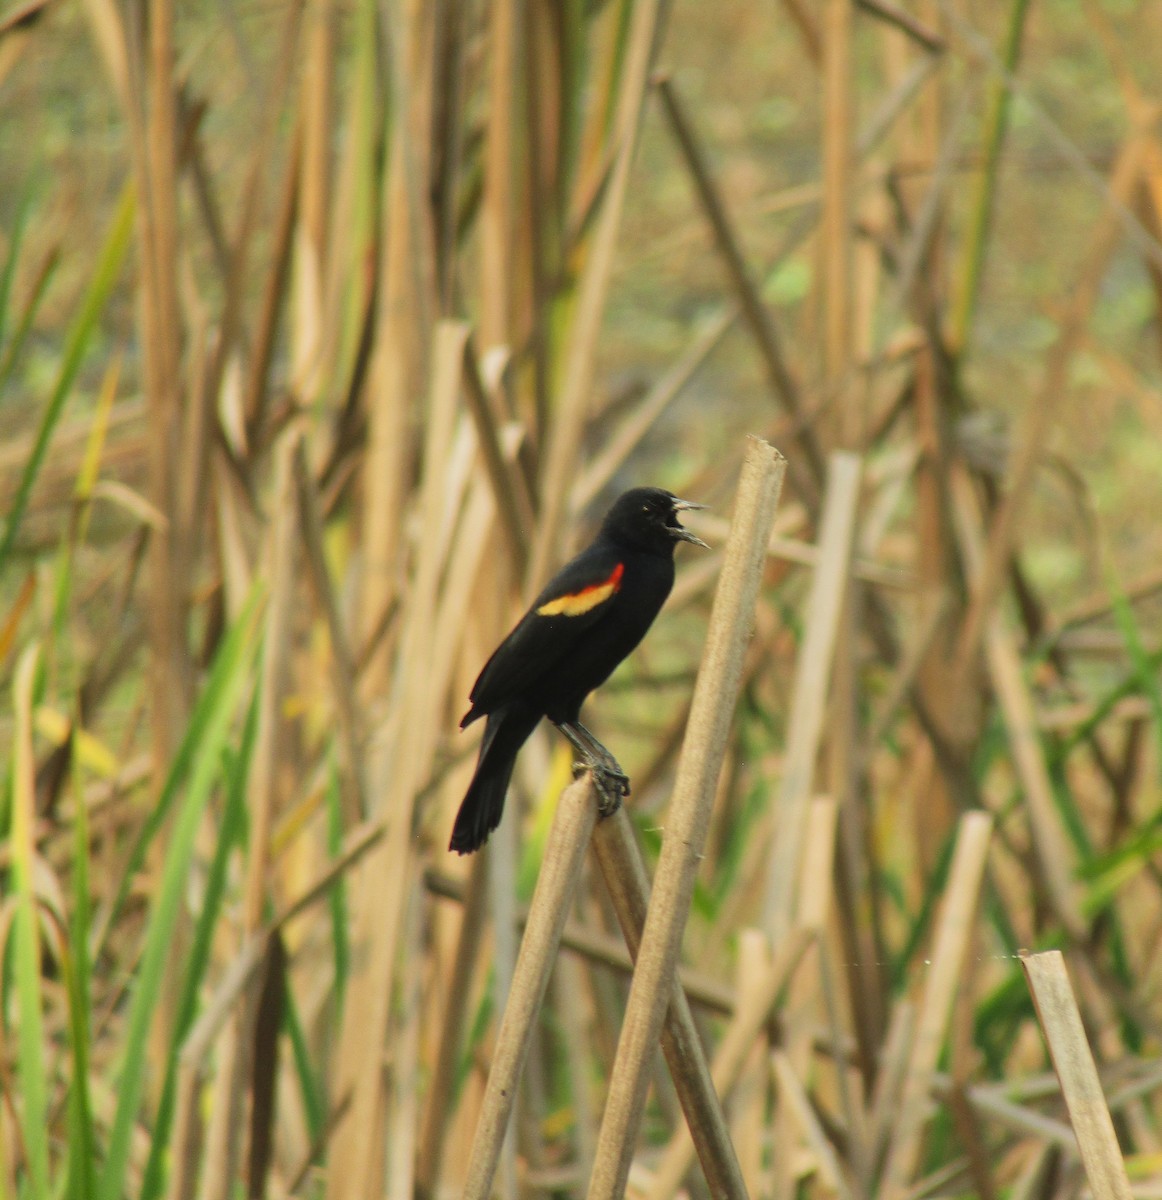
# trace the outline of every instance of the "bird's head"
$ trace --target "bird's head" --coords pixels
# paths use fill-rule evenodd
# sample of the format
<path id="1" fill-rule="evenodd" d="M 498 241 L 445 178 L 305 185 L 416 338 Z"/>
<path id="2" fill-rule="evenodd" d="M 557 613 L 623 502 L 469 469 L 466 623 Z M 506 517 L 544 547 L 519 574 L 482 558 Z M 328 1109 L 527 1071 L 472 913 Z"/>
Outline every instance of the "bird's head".
<path id="1" fill-rule="evenodd" d="M 677 542 L 683 541 L 707 548 L 707 544 L 681 525 L 677 516 L 683 511 L 701 509 L 704 505 L 680 499 L 664 489 L 651 487 L 643 487 L 630 490 L 619 497 L 607 514 L 603 523 L 603 531 L 616 541 L 664 553 L 671 553 Z"/>

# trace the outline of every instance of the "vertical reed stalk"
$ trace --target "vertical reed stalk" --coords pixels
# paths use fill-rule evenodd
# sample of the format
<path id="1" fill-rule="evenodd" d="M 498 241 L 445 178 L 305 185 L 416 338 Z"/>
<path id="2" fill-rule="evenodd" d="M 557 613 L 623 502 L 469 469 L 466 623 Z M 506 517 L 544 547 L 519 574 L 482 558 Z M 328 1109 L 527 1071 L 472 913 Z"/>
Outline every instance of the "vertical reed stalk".
<path id="1" fill-rule="evenodd" d="M 710 622 L 705 653 L 697 681 L 655 883 L 606 1102 L 589 1191 L 590 1200 L 613 1200 L 624 1193 L 648 1085 L 647 1069 L 655 1051 L 669 1000 L 683 932 L 734 707 L 767 545 L 785 470 L 785 459 L 773 448 L 754 438 L 748 448 L 738 490 L 732 528 Z"/>
<path id="2" fill-rule="evenodd" d="M 560 797 L 539 873 L 505 1011 L 499 1029 L 483 1103 L 473 1140 L 462 1200 L 488 1200 L 536 1020 L 547 986 L 564 925 L 580 878 L 584 857 L 596 820 L 596 797 L 591 778 L 587 774 L 567 788 Z"/>
<path id="3" fill-rule="evenodd" d="M 561 391 L 543 460 L 540 522 L 530 561 L 526 591 L 548 576 L 550 564 L 558 553 L 568 495 L 594 380 L 596 349 L 633 160 L 661 13 L 660 0 L 640 0 L 633 7 L 626 62 L 617 101 L 613 166 L 578 288 L 577 306 L 561 376 Z"/>
<path id="4" fill-rule="evenodd" d="M 809 622 L 797 668 L 785 766 L 776 804 L 776 835 L 768 871 L 764 907 L 764 926 L 776 944 L 790 927 L 809 800 L 822 733 L 828 681 L 852 549 L 861 467 L 859 459 L 847 453 L 832 456 L 820 525 L 819 552 L 808 608 Z"/>
<path id="5" fill-rule="evenodd" d="M 748 1194 L 729 1131 L 684 990 L 675 977 L 660 1041 L 693 1142 L 698 1152 L 711 1195 L 744 1199 Z M 598 825 L 593 841 L 595 853 L 620 926 L 635 963 L 640 953 L 640 944 L 650 902 L 649 882 L 630 820 L 623 809 Z"/>
<path id="6" fill-rule="evenodd" d="M 1023 956 L 1022 964 L 1077 1138 L 1082 1160 L 1094 1195 L 1113 1200 L 1129 1200 L 1133 1193 L 1095 1065 L 1061 951 Z"/>

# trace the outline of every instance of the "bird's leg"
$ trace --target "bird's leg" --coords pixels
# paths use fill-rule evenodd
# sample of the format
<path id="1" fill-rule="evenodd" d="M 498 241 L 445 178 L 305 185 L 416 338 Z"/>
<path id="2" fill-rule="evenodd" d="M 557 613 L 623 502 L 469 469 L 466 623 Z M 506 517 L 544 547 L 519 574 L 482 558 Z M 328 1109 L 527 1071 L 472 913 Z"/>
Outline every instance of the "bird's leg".
<path id="1" fill-rule="evenodd" d="M 628 777 L 608 749 L 579 721 L 555 723 L 581 757 L 584 765 L 593 773 L 600 797 L 599 812 L 604 817 L 616 812 L 623 798 L 630 794 Z"/>
<path id="2" fill-rule="evenodd" d="M 578 721 L 572 723 L 573 727 L 581 733 L 601 760 L 606 772 L 614 779 L 624 785 L 623 794 L 629 795 L 629 779 L 614 756 L 586 726 Z"/>

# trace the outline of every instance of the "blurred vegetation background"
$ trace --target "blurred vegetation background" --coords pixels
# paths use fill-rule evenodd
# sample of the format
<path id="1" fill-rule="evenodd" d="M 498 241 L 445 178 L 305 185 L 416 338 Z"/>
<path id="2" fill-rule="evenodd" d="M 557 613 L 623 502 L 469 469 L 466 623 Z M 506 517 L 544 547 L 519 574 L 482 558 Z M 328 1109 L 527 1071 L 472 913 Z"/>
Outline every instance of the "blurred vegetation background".
<path id="1" fill-rule="evenodd" d="M 790 463 L 686 943 L 684 981 L 711 1059 L 763 998 L 746 1055 L 720 1084 L 751 1196 L 1076 1196 L 1089 1187 L 1020 965 L 1021 950 L 1063 949 L 1135 1195 L 1162 1195 L 1160 752 L 1162 748 L 1162 147 L 1157 89 L 1162 6 L 1130 0 L 720 0 L 370 0 L 174 5 L 171 0 L 29 0 L 0 8 L 0 747 L 0 1196 L 457 1196 L 527 905 L 570 756 L 549 729 L 524 752 L 505 821 L 485 855 L 455 860 L 444 849 L 476 748 L 455 726 L 485 654 L 621 487 L 654 482 L 712 507 L 693 527 L 716 549 L 682 559 L 673 599 L 644 646 L 591 704 L 589 720 L 633 776 L 631 811 L 648 861 L 655 861 L 747 432 L 769 438 Z M 596 872 L 572 912 L 495 1185 L 504 1196 L 585 1193 L 627 989 L 629 958 Z M 659 1066 L 629 1184 L 634 1195 L 706 1194 L 668 1078 Z"/>

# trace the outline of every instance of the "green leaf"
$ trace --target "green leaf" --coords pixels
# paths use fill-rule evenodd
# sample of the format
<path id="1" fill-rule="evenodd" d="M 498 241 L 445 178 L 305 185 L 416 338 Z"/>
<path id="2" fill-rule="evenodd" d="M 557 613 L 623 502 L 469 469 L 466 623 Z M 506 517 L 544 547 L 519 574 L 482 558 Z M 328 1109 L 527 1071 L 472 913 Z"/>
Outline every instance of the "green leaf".
<path id="1" fill-rule="evenodd" d="M 177 1070 L 182 1047 L 196 1017 L 198 995 L 209 964 L 213 938 L 227 884 L 230 853 L 242 842 L 247 823 L 245 799 L 249 768 L 257 733 L 257 691 L 251 700 L 239 754 L 224 753 L 223 774 L 230 781 L 214 856 L 211 864 L 188 958 L 168 1060 L 139 1200 L 151 1200 L 163 1192 L 165 1162 L 175 1109 Z"/>
<path id="2" fill-rule="evenodd" d="M 10 554 L 34 484 L 44 461 L 53 432 L 59 421 L 84 357 L 94 329 L 120 271 L 132 230 L 134 211 L 134 191 L 127 186 L 98 261 L 97 268 L 78 314 L 68 334 L 59 373 L 7 516 L 3 537 L 0 541 L 0 576 Z"/>
<path id="3" fill-rule="evenodd" d="M 243 613 L 220 648 L 207 685 L 197 704 L 157 808 L 168 809 L 189 767 L 190 781 L 171 826 L 159 887 L 152 901 L 141 960 L 131 992 L 132 997 L 125 1035 L 116 1113 L 110 1133 L 105 1166 L 99 1185 L 98 1200 L 123 1200 L 130 1145 L 145 1082 L 148 1033 L 156 1008 L 202 813 L 220 773 L 221 757 L 257 647 L 255 632 L 259 607 L 257 594 L 252 594 Z"/>

